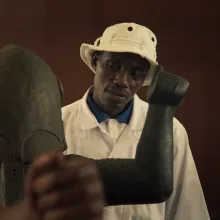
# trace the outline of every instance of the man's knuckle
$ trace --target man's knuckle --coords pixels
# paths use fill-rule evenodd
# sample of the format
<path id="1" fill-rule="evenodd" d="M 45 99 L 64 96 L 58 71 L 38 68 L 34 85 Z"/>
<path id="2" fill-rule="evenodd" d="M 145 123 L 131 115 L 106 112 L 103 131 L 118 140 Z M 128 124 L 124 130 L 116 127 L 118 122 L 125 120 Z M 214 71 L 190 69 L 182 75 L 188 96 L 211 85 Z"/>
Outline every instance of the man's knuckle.
<path id="1" fill-rule="evenodd" d="M 55 204 L 59 203 L 62 199 L 62 195 L 59 193 L 54 193 L 54 194 L 51 200 L 52 200 L 53 204 Z"/>
<path id="2" fill-rule="evenodd" d="M 94 200 L 96 201 L 92 201 L 88 203 L 87 208 L 90 213 L 96 216 L 102 214 L 103 210 L 103 202 L 100 200 Z"/>

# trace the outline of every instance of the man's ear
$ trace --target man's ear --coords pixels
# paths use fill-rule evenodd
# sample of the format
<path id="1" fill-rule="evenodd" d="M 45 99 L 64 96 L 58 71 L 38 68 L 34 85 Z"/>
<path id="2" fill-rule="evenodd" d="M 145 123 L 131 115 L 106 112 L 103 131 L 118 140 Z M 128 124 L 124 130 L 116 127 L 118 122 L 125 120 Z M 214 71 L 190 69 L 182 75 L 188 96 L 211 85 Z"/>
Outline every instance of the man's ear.
<path id="1" fill-rule="evenodd" d="M 96 70 L 98 59 L 98 55 L 95 51 L 92 56 L 91 63 L 93 68 Z"/>

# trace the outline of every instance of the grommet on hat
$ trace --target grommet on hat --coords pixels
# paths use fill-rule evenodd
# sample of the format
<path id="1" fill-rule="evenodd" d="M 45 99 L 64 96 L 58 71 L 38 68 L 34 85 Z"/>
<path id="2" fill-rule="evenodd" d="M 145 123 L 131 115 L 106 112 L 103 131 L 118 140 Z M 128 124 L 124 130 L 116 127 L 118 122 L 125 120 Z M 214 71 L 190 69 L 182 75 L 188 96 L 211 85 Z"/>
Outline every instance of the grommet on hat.
<path id="1" fill-rule="evenodd" d="M 133 29 L 130 25 L 128 28 L 128 31 L 132 31 Z"/>
<path id="2" fill-rule="evenodd" d="M 156 60 L 157 56 L 156 51 L 157 39 L 155 35 L 151 30 L 146 27 L 139 25 L 135 23 L 121 23 L 109 27 L 105 29 L 102 36 L 96 39 L 94 45 L 87 44 L 83 43 L 80 48 L 80 55 L 83 61 L 88 65 L 91 70 L 95 73 L 95 69 L 93 67 L 91 62 L 92 54 L 96 51 L 119 52 L 128 52 L 137 54 L 144 58 L 148 60 L 150 64 L 150 68 L 144 83 L 143 86 L 149 85 L 151 83 L 155 69 L 158 64 Z"/>

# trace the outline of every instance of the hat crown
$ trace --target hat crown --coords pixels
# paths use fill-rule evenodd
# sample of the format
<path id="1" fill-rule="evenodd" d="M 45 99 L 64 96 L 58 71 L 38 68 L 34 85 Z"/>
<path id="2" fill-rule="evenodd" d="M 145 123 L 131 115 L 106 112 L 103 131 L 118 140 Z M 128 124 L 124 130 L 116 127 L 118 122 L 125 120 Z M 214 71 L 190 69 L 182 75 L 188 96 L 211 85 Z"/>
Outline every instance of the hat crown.
<path id="1" fill-rule="evenodd" d="M 102 37 L 101 37 L 95 40 L 94 46 L 99 46 L 106 44 L 111 44 L 118 43 L 116 44 L 124 43 L 128 42 L 127 43 L 135 45 L 141 49 L 143 50 L 145 49 L 149 51 L 151 55 L 152 56 L 150 58 L 154 61 L 156 61 L 156 56 L 157 58 L 156 51 L 157 39 L 155 35 L 151 30 L 146 27 L 139 25 L 135 23 L 121 23 L 109 27 L 104 30 Z"/>

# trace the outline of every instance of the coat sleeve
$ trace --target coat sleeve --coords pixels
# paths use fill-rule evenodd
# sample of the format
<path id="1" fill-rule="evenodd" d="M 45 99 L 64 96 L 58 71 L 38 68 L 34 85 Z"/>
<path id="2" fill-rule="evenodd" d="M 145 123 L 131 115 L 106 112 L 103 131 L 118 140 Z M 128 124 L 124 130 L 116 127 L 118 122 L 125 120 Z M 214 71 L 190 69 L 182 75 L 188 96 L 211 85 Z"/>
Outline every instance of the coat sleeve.
<path id="1" fill-rule="evenodd" d="M 166 203 L 166 220 L 210 220 L 209 214 L 207 208 L 203 192 L 197 171 L 195 164 L 189 144 L 188 137 L 185 129 L 181 123 L 174 119 L 174 187 L 172 195 Z"/>

